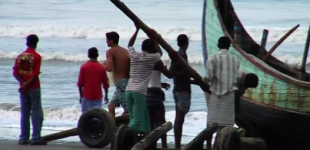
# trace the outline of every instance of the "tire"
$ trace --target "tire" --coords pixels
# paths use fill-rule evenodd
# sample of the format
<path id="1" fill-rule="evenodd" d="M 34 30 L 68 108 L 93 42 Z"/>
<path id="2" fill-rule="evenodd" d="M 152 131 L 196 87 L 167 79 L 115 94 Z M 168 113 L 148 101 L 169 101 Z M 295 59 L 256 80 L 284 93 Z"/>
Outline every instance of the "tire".
<path id="1" fill-rule="evenodd" d="M 136 141 L 135 134 L 129 127 L 125 125 L 120 125 L 116 133 L 113 141 L 111 145 L 111 150 L 131 150 L 131 148 L 135 145 Z"/>
<path id="2" fill-rule="evenodd" d="M 98 108 L 94 108 L 86 112 L 79 118 L 78 125 L 78 133 L 79 137 L 83 144 L 84 144 L 88 147 L 93 148 L 101 148 L 107 146 L 113 140 L 114 134 L 116 130 L 116 124 L 114 119 L 106 110 Z"/>
<path id="3" fill-rule="evenodd" d="M 219 150 L 241 150 L 241 139 L 239 134 L 236 128 L 232 127 L 224 127 L 217 136 L 218 146 Z"/>

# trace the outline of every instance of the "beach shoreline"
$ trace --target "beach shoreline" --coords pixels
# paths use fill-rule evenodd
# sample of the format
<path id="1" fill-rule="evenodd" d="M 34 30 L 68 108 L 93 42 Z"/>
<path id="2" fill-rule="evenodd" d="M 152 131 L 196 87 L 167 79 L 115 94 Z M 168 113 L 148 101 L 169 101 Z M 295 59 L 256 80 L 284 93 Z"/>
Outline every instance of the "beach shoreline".
<path id="1" fill-rule="evenodd" d="M 96 148 L 89 148 L 82 143 L 80 142 L 59 141 L 54 141 L 50 142 L 46 145 L 19 145 L 17 144 L 17 140 L 1 139 L 0 140 L 1 150 L 38 150 L 42 149 L 47 150 L 84 150 L 84 149 L 91 150 Z M 108 146 L 104 148 L 101 149 L 105 150 L 107 150 L 111 147 Z"/>

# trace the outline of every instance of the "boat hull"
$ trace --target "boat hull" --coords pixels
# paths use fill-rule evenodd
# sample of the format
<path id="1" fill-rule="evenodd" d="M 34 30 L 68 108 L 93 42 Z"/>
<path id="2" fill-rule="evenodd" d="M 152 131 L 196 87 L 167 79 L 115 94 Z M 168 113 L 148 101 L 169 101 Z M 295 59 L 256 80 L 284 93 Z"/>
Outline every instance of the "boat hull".
<path id="1" fill-rule="evenodd" d="M 310 150 L 310 116 L 307 114 L 303 114 L 285 110 L 272 107 L 260 104 L 252 100 L 247 99 L 243 97 L 240 102 L 240 113 L 243 117 L 251 126 L 258 134 L 258 136 L 262 137 L 266 142 L 269 148 L 273 150 L 290 150 L 294 149 L 299 150 Z"/>

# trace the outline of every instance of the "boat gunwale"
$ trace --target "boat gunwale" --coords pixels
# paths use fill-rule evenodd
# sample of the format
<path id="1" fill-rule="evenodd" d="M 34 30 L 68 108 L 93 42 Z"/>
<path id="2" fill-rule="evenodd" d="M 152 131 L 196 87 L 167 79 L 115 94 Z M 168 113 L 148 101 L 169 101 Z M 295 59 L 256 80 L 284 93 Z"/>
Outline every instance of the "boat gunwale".
<path id="1" fill-rule="evenodd" d="M 224 34 L 230 38 L 232 42 L 231 43 L 232 45 L 235 49 L 238 52 L 252 64 L 260 69 L 264 72 L 274 77 L 285 81 L 289 83 L 305 89 L 310 89 L 310 82 L 303 81 L 292 77 L 285 74 L 277 70 L 273 67 L 263 61 L 261 62 L 265 64 L 261 64 L 261 63 L 256 61 L 246 54 L 246 52 L 236 44 L 231 36 L 228 32 L 220 12 L 218 2 L 220 0 L 213 0 L 214 2 L 214 6 L 217 12 L 217 16 L 219 20 L 220 24 Z M 228 0 L 229 2 L 228 10 L 232 10 L 233 15 L 237 18 L 234 20 L 238 20 L 240 24 L 240 25 L 244 30 L 245 36 L 250 39 L 253 43 L 257 43 L 253 39 L 248 33 L 246 29 L 244 27 L 238 16 L 234 10 L 234 8 L 231 2 L 231 0 Z M 269 67 L 275 70 L 272 70 L 267 67 Z M 282 63 L 284 63 L 282 61 L 278 60 L 279 61 Z M 204 25 L 206 25 L 205 22 Z M 205 34 L 205 33 L 206 32 L 202 33 Z M 208 5 L 206 8 L 207 9 Z"/>

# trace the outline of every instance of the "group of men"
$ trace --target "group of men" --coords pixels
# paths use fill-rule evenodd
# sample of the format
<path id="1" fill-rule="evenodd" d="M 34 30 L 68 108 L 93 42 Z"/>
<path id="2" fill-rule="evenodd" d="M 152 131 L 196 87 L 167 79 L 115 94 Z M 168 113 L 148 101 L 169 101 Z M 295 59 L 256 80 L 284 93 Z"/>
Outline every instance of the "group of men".
<path id="1" fill-rule="evenodd" d="M 137 52 L 133 46 L 140 28 L 136 25 L 136 30 L 128 44 L 128 50 L 118 45 L 119 41 L 119 35 L 115 32 L 110 32 L 106 33 L 106 43 L 110 48 L 106 53 L 107 61 L 103 64 L 97 60 L 99 54 L 97 49 L 93 47 L 88 50 L 88 56 L 90 60 L 85 63 L 81 66 L 77 84 L 79 88 L 81 106 L 83 112 L 95 107 L 102 108 L 102 97 L 107 104 L 109 83 L 107 75 L 107 71 L 112 73 L 115 80 L 116 90 L 108 106 L 109 112 L 115 117 L 115 107 L 123 106 L 124 114 L 129 113 L 130 119 L 128 126 L 137 133 L 144 135 L 165 122 L 165 109 L 164 105 L 165 95 L 161 88 L 167 89 L 171 88 L 169 84 L 161 82 L 161 73 L 174 81 L 173 95 L 175 102 L 176 115 L 174 124 L 175 142 L 175 148 L 181 148 L 182 127 L 184 122 L 185 115 L 189 112 L 191 103 L 191 78 L 184 72 L 182 72 L 182 67 L 176 62 L 172 62 L 169 70 L 160 59 L 162 52 L 157 42 L 152 39 L 147 39 L 142 42 L 141 53 Z M 33 34 L 27 37 L 27 43 L 28 48 L 16 58 L 13 74 L 20 83 L 21 107 L 21 133 L 18 144 L 24 145 L 30 143 L 30 115 L 33 127 L 33 131 L 31 144 L 36 145 L 44 145 L 47 143 L 41 139 L 41 131 L 43 119 L 43 113 L 41 105 L 40 83 L 39 78 L 41 62 L 41 56 L 35 51 L 39 38 Z M 207 67 L 206 84 L 210 85 L 211 96 L 208 102 L 208 124 L 217 123 L 221 126 L 233 126 L 235 114 L 234 100 L 235 98 L 234 93 L 237 89 L 237 79 L 239 64 L 237 57 L 229 52 L 230 40 L 228 37 L 221 37 L 218 42 L 219 53 L 210 57 L 207 62 Z M 177 43 L 179 47 L 179 55 L 188 63 L 188 57 L 186 52 L 189 44 L 189 38 L 184 34 L 177 36 Z M 166 136 L 162 136 L 162 146 L 167 147 Z M 103 87 L 105 94 L 101 93 Z"/>

